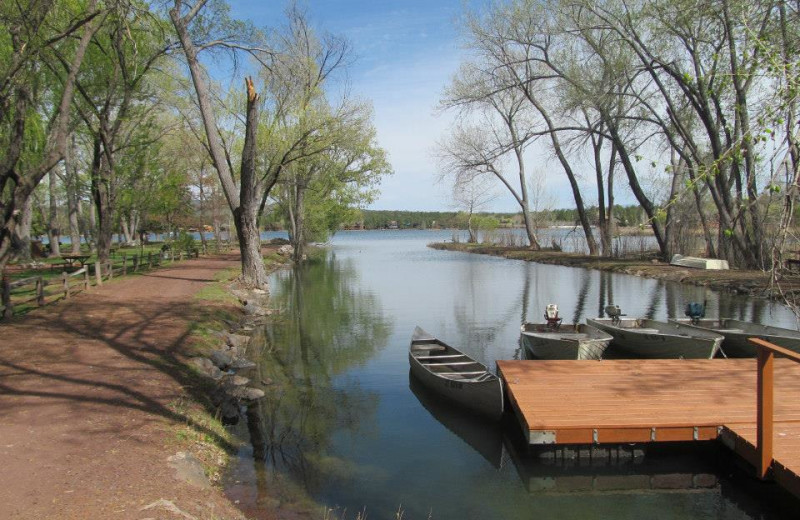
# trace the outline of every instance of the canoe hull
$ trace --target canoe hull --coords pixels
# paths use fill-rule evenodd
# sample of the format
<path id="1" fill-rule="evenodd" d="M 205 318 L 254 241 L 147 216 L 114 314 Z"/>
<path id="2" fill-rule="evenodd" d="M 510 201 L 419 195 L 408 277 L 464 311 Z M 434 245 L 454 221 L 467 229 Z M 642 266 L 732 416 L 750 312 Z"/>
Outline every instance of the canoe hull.
<path id="1" fill-rule="evenodd" d="M 723 339 L 721 335 L 708 331 L 698 330 L 678 324 L 645 319 L 622 319 L 619 326 L 613 324 L 611 319 L 586 319 L 587 323 L 610 334 L 614 339 L 606 352 L 606 357 L 622 357 L 664 359 L 682 358 L 687 359 L 705 359 L 712 358 L 717 354 Z"/>
<path id="2" fill-rule="evenodd" d="M 458 350 L 428 335 L 419 335 L 416 330 L 410 346 L 409 355 L 410 371 L 419 382 L 431 391 L 458 405 L 459 407 L 491 420 L 497 420 L 503 415 L 504 401 L 502 382 L 483 365 L 473 360 Z M 444 356 L 464 356 L 449 364 L 444 360 L 419 359 L 428 356 L 434 357 L 438 354 Z M 444 347 L 441 351 L 426 350 L 433 347 Z"/>
<path id="3" fill-rule="evenodd" d="M 756 357 L 756 348 L 747 338 L 758 338 L 800 353 L 800 332 L 790 329 L 725 318 L 720 319 L 702 319 L 693 325 L 689 319 L 683 319 L 669 320 L 689 326 L 695 327 L 721 334 L 724 338 L 721 348 L 725 356 L 735 358 Z"/>
<path id="4" fill-rule="evenodd" d="M 525 349 L 534 357 L 538 359 L 559 360 L 597 360 L 602 359 L 603 354 L 613 338 L 608 334 L 594 327 L 585 324 L 563 325 L 556 330 L 548 329 L 545 324 L 524 323 L 521 327 L 521 341 Z"/>

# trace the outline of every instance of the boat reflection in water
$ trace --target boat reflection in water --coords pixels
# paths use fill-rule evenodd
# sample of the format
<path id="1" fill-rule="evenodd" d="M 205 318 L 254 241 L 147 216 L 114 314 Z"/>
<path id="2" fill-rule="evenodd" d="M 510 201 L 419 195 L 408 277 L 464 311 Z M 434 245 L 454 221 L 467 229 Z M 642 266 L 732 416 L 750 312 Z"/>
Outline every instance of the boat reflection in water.
<path id="1" fill-rule="evenodd" d="M 409 388 L 427 411 L 439 422 L 477 452 L 493 466 L 498 469 L 502 466 L 503 454 L 502 428 L 498 424 L 457 406 L 425 387 L 413 374 L 409 371 Z"/>

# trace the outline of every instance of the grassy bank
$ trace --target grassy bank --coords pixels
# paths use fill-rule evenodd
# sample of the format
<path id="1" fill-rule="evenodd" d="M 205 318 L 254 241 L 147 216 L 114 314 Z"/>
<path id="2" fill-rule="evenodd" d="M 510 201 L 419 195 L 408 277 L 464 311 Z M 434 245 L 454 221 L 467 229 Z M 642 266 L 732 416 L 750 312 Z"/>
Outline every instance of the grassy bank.
<path id="1" fill-rule="evenodd" d="M 770 273 L 756 270 L 711 270 L 693 269 L 671 265 L 654 258 L 601 258 L 580 254 L 548 250 L 534 251 L 521 247 L 509 247 L 486 244 L 448 243 L 428 244 L 435 249 L 481 254 L 540 263 L 585 268 L 704 286 L 714 290 L 764 297 L 775 297 L 774 291 L 770 286 Z M 781 279 L 781 286 L 784 292 L 800 292 L 800 276 L 793 274 Z"/>
<path id="2" fill-rule="evenodd" d="M 243 316 L 242 307 L 237 297 L 232 294 L 229 288 L 241 274 L 241 269 L 237 267 L 218 272 L 214 277 L 214 281 L 209 283 L 194 296 L 194 303 L 198 311 L 190 326 L 190 331 L 180 358 L 181 364 L 180 369 L 185 376 L 187 395 L 171 404 L 172 410 L 188 419 L 184 424 L 176 425 L 170 434 L 171 440 L 175 445 L 175 449 L 190 452 L 202 462 L 209 480 L 218 484 L 231 457 L 241 443 L 222 423 L 210 398 L 218 383 L 198 371 L 189 361 L 192 357 L 208 357 L 211 351 L 219 348 L 223 332 L 234 330 Z M 285 265 L 286 259 L 275 253 L 274 248 L 264 249 L 265 263 L 269 272 L 279 269 Z"/>

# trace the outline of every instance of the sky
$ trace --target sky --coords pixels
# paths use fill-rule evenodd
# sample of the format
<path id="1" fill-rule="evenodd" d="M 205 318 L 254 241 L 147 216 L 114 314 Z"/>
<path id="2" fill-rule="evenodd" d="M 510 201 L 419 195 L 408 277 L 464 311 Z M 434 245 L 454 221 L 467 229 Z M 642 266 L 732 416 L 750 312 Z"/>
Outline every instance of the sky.
<path id="1" fill-rule="evenodd" d="M 355 60 L 347 71 L 352 93 L 373 104 L 379 145 L 387 150 L 395 174 L 384 178 L 380 187 L 381 195 L 367 209 L 430 211 L 455 210 L 450 194 L 451 188 L 447 181 L 437 182 L 437 162 L 434 155 L 436 141 L 445 138 L 454 115 L 436 110 L 440 97 L 461 63 L 467 56 L 459 29 L 466 9 L 481 8 L 486 0 L 311 0 L 305 3 L 312 24 L 317 30 L 346 37 L 351 44 Z M 539 170 L 544 174 L 546 206 L 553 208 L 575 207 L 565 176 L 558 164 L 552 160 L 543 145 L 529 153 L 528 171 Z M 251 20 L 257 26 L 276 26 L 282 24 L 286 2 L 258 0 L 229 0 L 234 18 Z M 514 212 L 520 210 L 512 196 L 500 187 L 498 182 L 498 196 L 485 210 Z"/>

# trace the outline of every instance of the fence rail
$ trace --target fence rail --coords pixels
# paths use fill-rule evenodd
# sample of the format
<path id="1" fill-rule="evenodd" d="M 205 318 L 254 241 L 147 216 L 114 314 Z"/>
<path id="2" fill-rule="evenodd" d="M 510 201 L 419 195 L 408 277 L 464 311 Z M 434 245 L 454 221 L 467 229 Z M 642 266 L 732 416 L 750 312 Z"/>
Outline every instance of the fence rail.
<path id="1" fill-rule="evenodd" d="M 173 250 L 166 250 L 159 254 L 153 252 L 129 255 L 125 253 L 113 259 L 103 263 L 96 261 L 92 264 L 87 263 L 79 269 L 70 273 L 63 271 L 60 278 L 46 278 L 40 275 L 12 281 L 4 276 L 0 282 L 0 318 L 10 318 L 14 313 L 34 307 L 39 307 L 59 301 L 68 299 L 79 292 L 89 291 L 92 286 L 101 286 L 103 282 L 114 278 L 159 267 L 164 261 L 169 263 L 191 258 L 199 258 L 200 252 L 197 248 L 189 252 L 180 251 L 176 255 Z"/>

